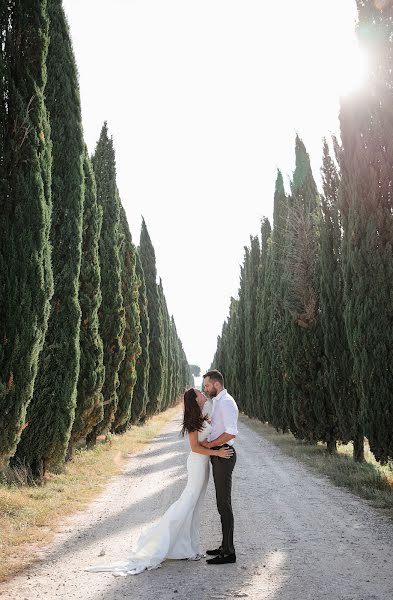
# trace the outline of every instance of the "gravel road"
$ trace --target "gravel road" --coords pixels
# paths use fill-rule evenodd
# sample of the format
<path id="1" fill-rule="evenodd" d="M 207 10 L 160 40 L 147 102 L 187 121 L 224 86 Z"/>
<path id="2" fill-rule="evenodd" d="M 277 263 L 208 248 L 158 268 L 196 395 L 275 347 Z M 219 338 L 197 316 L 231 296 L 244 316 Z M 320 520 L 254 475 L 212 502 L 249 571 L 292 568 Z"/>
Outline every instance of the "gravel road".
<path id="1" fill-rule="evenodd" d="M 159 569 L 120 579 L 109 573 L 86 573 L 83 568 L 91 564 L 118 561 L 127 556 L 129 545 L 145 524 L 158 518 L 179 495 L 185 484 L 188 441 L 179 437 L 181 418 L 180 412 L 141 453 L 131 456 L 122 473 L 110 480 L 106 489 L 88 508 L 63 522 L 53 543 L 40 552 L 40 560 L 22 574 L 0 588 L 1 600 L 138 600 L 215 600 L 248 597 L 253 600 L 393 600 L 393 523 L 370 508 L 366 502 L 341 489 L 335 488 L 327 478 L 309 472 L 305 466 L 286 456 L 276 447 L 248 427 L 246 419 L 241 419 L 236 445 L 238 458 L 234 473 L 233 501 L 235 518 L 236 565 L 210 566 L 204 561 L 168 561 Z M 210 479 L 201 526 L 203 548 L 215 547 L 220 541 L 220 526 L 215 504 L 214 485 Z"/>

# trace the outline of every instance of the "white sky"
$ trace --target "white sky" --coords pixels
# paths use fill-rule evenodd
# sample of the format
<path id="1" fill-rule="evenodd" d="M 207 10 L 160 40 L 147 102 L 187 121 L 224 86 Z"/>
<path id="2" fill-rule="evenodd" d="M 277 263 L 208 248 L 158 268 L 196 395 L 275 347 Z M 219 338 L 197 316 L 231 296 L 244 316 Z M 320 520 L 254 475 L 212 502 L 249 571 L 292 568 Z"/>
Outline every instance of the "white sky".
<path id="1" fill-rule="evenodd" d="M 319 180 L 323 136 L 338 131 L 338 97 L 353 86 L 362 67 L 354 36 L 356 13 L 355 0 L 169 0 L 63 0 L 70 25 L 79 72 L 85 138 L 91 153 L 94 149 L 103 123 L 106 119 L 115 144 L 119 188 L 134 239 L 138 244 L 142 213 L 145 218 L 156 252 L 158 273 L 162 277 L 169 310 L 173 315 L 189 361 L 206 370 L 210 365 L 232 295 L 237 296 L 243 248 L 260 229 L 260 220 L 265 215 L 271 218 L 276 169 L 280 166 L 287 181 L 294 168 L 294 144 L 296 131 L 302 137 L 311 156 L 315 178 Z"/>

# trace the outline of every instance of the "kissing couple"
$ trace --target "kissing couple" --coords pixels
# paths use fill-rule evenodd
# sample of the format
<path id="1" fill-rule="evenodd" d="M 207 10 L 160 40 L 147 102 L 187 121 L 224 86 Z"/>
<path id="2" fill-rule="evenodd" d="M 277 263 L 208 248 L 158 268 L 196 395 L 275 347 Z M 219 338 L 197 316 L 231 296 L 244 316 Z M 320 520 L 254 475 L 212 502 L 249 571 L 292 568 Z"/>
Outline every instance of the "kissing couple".
<path id="1" fill-rule="evenodd" d="M 237 562 L 233 541 L 234 521 L 231 502 L 232 474 L 236 461 L 236 454 L 234 443 L 237 433 L 238 408 L 235 401 L 225 388 L 222 374 L 216 370 L 211 370 L 203 376 L 204 388 L 211 400 L 198 390 L 193 388 L 188 389 L 184 395 L 184 411 L 182 435 L 188 434 L 190 450 L 187 460 L 187 484 L 181 495 L 166 511 L 157 523 L 148 526 L 142 530 L 133 552 L 128 556 L 126 561 L 104 565 L 97 565 L 86 568 L 85 571 L 96 572 L 107 571 L 119 576 L 134 575 L 146 570 L 158 568 L 165 559 L 178 559 L 199 560 L 205 556 L 200 551 L 199 532 L 200 516 L 208 482 L 211 462 L 216 494 L 217 508 L 221 519 L 222 535 L 222 542 L 216 549 L 206 550 L 206 554 L 212 556 L 206 562 L 211 565 L 219 565 Z"/>

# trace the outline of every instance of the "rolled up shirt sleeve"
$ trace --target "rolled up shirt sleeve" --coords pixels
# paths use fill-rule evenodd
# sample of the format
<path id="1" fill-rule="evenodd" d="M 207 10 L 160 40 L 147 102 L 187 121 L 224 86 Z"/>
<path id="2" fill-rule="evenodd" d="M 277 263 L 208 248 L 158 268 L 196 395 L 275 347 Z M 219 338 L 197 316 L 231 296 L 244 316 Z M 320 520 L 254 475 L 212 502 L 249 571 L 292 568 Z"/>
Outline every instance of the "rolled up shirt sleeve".
<path id="1" fill-rule="evenodd" d="M 228 398 L 224 398 L 222 401 L 222 414 L 225 433 L 236 436 L 238 432 L 237 426 L 238 414 L 238 409 L 236 405 L 232 399 Z"/>

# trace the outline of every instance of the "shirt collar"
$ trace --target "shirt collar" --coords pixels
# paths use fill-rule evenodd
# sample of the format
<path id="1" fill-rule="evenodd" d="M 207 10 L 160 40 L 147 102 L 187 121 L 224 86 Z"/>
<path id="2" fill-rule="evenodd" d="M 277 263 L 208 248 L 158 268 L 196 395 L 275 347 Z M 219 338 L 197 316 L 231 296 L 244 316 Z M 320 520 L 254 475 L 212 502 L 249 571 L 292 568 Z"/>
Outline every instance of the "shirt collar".
<path id="1" fill-rule="evenodd" d="M 227 390 L 224 388 L 215 398 L 216 403 L 222 396 L 224 396 L 227 392 Z"/>

